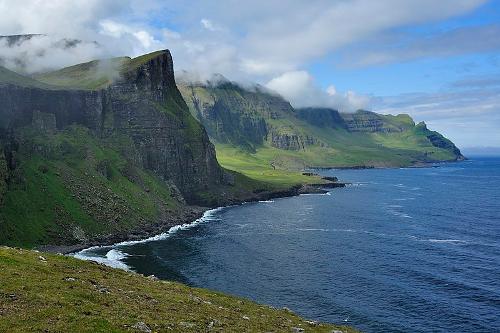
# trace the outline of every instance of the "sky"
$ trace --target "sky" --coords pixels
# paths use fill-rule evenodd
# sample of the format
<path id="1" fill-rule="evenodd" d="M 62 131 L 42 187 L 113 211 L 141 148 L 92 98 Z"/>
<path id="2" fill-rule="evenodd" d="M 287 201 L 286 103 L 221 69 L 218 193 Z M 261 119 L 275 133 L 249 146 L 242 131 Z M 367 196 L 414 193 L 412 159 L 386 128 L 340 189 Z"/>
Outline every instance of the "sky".
<path id="1" fill-rule="evenodd" d="M 4 66 L 23 72 L 39 72 L 94 59 L 125 55 L 136 56 L 160 49 L 170 49 L 174 58 L 175 68 L 179 75 L 189 71 L 190 77 L 205 80 L 218 72 L 231 80 L 247 84 L 258 83 L 278 92 L 296 106 L 326 106 L 349 112 L 362 108 L 382 113 L 409 113 L 417 122 L 425 121 L 430 129 L 437 130 L 454 141 L 460 147 L 500 147 L 500 0 L 257 0 L 244 2 L 237 0 L 72 0 L 0 0 L 0 35 L 38 33 L 46 35 L 18 46 L 0 45 L 0 57 L 4 59 Z M 80 40 L 70 46 L 60 41 L 64 38 Z"/>

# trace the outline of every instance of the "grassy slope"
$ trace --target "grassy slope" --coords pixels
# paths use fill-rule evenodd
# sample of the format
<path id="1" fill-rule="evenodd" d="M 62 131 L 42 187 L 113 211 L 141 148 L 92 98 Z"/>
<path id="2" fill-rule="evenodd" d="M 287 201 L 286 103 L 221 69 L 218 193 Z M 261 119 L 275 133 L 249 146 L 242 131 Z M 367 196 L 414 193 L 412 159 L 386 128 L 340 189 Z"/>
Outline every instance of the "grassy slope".
<path id="1" fill-rule="evenodd" d="M 131 158 L 135 155 L 129 138 L 113 137 L 103 141 L 97 140 L 86 128 L 74 126 L 60 132 L 49 134 L 34 133 L 30 128 L 24 129 L 20 135 L 22 142 L 17 157 L 19 164 L 11 178 L 9 189 L 4 198 L 4 204 L 0 212 L 0 243 L 19 246 L 31 246 L 56 242 L 69 243 L 81 242 L 88 236 L 94 237 L 119 232 L 126 232 L 143 224 L 153 223 L 162 212 L 174 212 L 182 207 L 173 199 L 167 186 L 152 174 L 137 167 L 124 155 Z"/>
<path id="2" fill-rule="evenodd" d="M 424 136 L 419 136 L 412 132 L 387 134 L 381 133 L 350 133 L 341 129 L 333 131 L 318 128 L 314 133 L 324 141 L 329 142 L 329 147 L 320 147 L 314 146 L 298 151 L 283 150 L 272 147 L 267 144 L 257 148 L 254 154 L 235 146 L 224 144 L 216 144 L 217 156 L 220 163 L 223 167 L 240 172 L 254 179 L 288 184 L 307 181 L 307 177 L 292 171 L 312 167 L 347 167 L 364 166 L 387 167 L 408 166 L 422 160 L 424 154 L 431 154 L 437 160 L 453 160 L 453 155 L 447 151 L 432 146 Z M 411 144 L 420 141 L 417 145 Z"/>
<path id="3" fill-rule="evenodd" d="M 262 92 L 251 92 L 243 90 L 239 87 L 229 84 L 218 87 L 205 87 L 198 85 L 192 89 L 182 84 L 179 88 L 184 95 L 191 112 L 195 117 L 201 118 L 192 101 L 192 93 L 194 92 L 199 104 L 209 108 L 217 100 L 226 105 L 230 114 L 240 113 L 246 117 L 262 117 L 275 133 L 314 137 L 320 144 L 309 146 L 303 150 L 285 150 L 272 147 L 269 141 L 254 145 L 253 149 L 247 149 L 247 145 L 237 144 L 238 138 L 223 140 L 212 137 L 216 145 L 218 159 L 222 166 L 242 173 L 253 179 L 277 183 L 290 184 L 303 182 L 308 180 L 295 171 L 310 167 L 347 167 L 364 166 L 387 167 L 406 166 L 425 161 L 453 160 L 455 156 L 450 151 L 433 146 L 426 136 L 428 133 L 421 131 L 408 115 L 383 115 L 369 114 L 370 117 L 375 117 L 382 120 L 384 129 L 392 131 L 371 133 L 361 132 L 350 132 L 343 128 L 319 127 L 293 116 L 293 111 L 275 97 Z M 269 117 L 272 112 L 279 116 Z M 401 128 L 405 128 L 403 132 L 396 132 Z M 214 127 L 220 126 L 215 122 Z"/>
<path id="4" fill-rule="evenodd" d="M 273 148 L 265 147 L 258 148 L 255 153 L 251 153 L 238 147 L 229 145 L 217 144 L 216 146 L 217 158 L 220 164 L 227 169 L 239 172 L 251 179 L 267 183 L 276 188 L 282 189 L 299 184 L 319 183 L 321 180 L 315 177 L 305 176 L 298 172 L 280 169 L 276 169 L 271 166 L 270 161 L 285 160 L 287 155 L 282 152 L 284 151 Z M 290 159 L 295 158 L 294 154 L 290 152 Z M 288 165 L 292 162 L 286 161 Z"/>
<path id="5" fill-rule="evenodd" d="M 326 145 L 322 146 L 314 145 L 298 151 L 289 151 L 273 148 L 267 143 L 256 153 L 267 152 L 262 157 L 271 156 L 267 151 L 272 150 L 275 156 L 281 156 L 291 161 L 289 165 L 284 164 L 283 168 L 293 169 L 297 166 L 314 167 L 339 167 L 372 166 L 388 167 L 393 166 L 407 166 L 419 161 L 423 161 L 426 153 L 431 155 L 437 160 L 452 160 L 455 156 L 450 152 L 433 146 L 423 133 L 415 127 L 411 118 L 405 115 L 394 116 L 390 115 L 379 115 L 388 128 L 401 127 L 407 128 L 404 132 L 379 133 L 350 132 L 341 128 L 316 127 L 302 120 L 290 116 L 279 119 L 267 120 L 271 125 L 279 128 L 279 132 L 313 136 Z"/>
<path id="6" fill-rule="evenodd" d="M 177 283 L 150 279 L 140 275 L 110 268 L 68 257 L 0 247 L 0 332 L 138 332 L 137 323 L 142 323 L 155 332 L 223 332 L 292 332 L 293 327 L 304 328 L 306 332 L 331 332 L 334 328 L 346 333 L 355 331 L 346 327 L 336 327 L 324 324 L 311 324 L 286 310 L 277 310 L 245 300 L 202 289 L 191 288 Z"/>
<path id="7" fill-rule="evenodd" d="M 158 51 L 134 58 L 124 57 L 119 57 L 101 60 L 97 60 L 68 67 L 58 70 L 39 74 L 35 76 L 36 80 L 51 85 L 67 89 L 73 89 L 96 90 L 106 88 L 125 71 L 131 71 L 160 55 L 163 51 Z"/>
<path id="8" fill-rule="evenodd" d="M 47 89 L 53 88 L 48 84 L 23 76 L 0 66 L 0 85 L 5 84 L 9 84 L 24 87 L 38 88 Z"/>
<path id="9" fill-rule="evenodd" d="M 121 68 L 131 60 L 127 56 L 103 60 L 97 60 L 64 68 L 60 70 L 39 74 L 35 76 L 38 81 L 55 86 L 66 88 L 79 89 L 87 89 L 92 90 L 104 88 L 110 84 L 114 78 L 118 76 Z"/>

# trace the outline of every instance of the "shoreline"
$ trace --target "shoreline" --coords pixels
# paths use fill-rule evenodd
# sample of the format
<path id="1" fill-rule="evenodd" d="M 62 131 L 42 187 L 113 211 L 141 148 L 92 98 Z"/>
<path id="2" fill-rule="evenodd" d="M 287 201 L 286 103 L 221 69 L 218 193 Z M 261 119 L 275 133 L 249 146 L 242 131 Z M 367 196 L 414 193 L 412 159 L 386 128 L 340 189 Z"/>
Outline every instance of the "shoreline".
<path id="1" fill-rule="evenodd" d="M 75 254 L 87 249 L 99 247 L 111 247 L 128 242 L 140 242 L 166 234 L 170 234 L 172 228 L 188 226 L 194 223 L 198 223 L 204 216 L 208 212 L 215 210 L 249 203 L 281 198 L 293 197 L 303 194 L 323 194 L 327 193 L 329 189 L 345 187 L 351 183 L 337 182 L 331 182 L 322 184 L 305 184 L 293 186 L 287 189 L 257 193 L 242 200 L 228 200 L 223 205 L 215 207 L 188 206 L 184 207 L 180 215 L 168 217 L 168 220 L 158 222 L 145 228 L 134 230 L 127 233 L 111 235 L 107 236 L 84 243 L 69 245 L 43 245 L 35 247 L 34 249 L 43 252 L 65 254 L 63 255 Z"/>
<path id="2" fill-rule="evenodd" d="M 76 253 L 94 247 L 102 247 L 113 246 L 120 243 L 126 242 L 139 241 L 160 235 L 168 232 L 173 227 L 185 225 L 192 223 L 203 217 L 206 212 L 213 209 L 240 205 L 245 203 L 297 196 L 301 194 L 324 194 L 328 192 L 326 189 L 330 189 L 344 187 L 351 184 L 347 182 L 331 181 L 330 182 L 321 184 L 303 184 L 290 187 L 286 189 L 254 193 L 246 198 L 242 199 L 229 199 L 220 206 L 206 207 L 190 205 L 185 206 L 181 212 L 175 216 L 169 216 L 167 220 L 159 221 L 150 225 L 132 230 L 126 233 L 109 235 L 89 241 L 89 242 L 70 245 L 53 245 L 49 244 L 34 247 L 34 250 L 51 253 L 70 254 Z M 466 160 L 443 161 L 430 162 L 403 167 L 399 166 L 382 166 L 378 167 L 374 166 L 327 167 L 313 167 L 303 170 L 355 170 L 378 169 L 419 168 L 434 168 L 440 166 L 435 164 L 446 164 L 462 162 Z"/>
<path id="3" fill-rule="evenodd" d="M 463 159 L 449 160 L 438 161 L 422 162 L 417 162 L 407 166 L 397 165 L 362 165 L 342 166 L 328 167 L 314 166 L 308 167 L 304 170 L 352 170 L 381 169 L 392 169 L 411 168 L 409 169 L 418 168 L 431 168 L 440 167 L 440 164 L 445 164 L 458 163 L 463 162 L 469 160 L 469 158 L 465 157 Z"/>

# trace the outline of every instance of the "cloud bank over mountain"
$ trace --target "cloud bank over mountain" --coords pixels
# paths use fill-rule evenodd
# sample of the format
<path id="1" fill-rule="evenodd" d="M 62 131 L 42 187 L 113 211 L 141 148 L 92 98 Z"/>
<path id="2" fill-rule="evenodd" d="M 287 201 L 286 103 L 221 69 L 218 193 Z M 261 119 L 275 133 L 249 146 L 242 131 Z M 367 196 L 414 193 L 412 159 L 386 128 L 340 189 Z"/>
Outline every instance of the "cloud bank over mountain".
<path id="1" fill-rule="evenodd" d="M 171 0 L 78 0 L 72 1 L 52 0 L 42 6 L 37 0 L 16 1 L 0 0 L 0 33 L 4 35 L 38 33 L 46 35 L 19 44 L 9 45 L 0 39 L 0 61 L 7 67 L 26 72 L 38 72 L 94 59 L 128 55 L 135 56 L 160 49 L 169 48 L 174 56 L 176 70 L 196 73 L 197 77 L 209 79 L 217 72 L 237 82 L 257 82 L 280 93 L 297 106 L 327 106 L 349 111 L 361 108 L 381 107 L 377 111 L 394 109 L 389 102 L 384 104 L 365 88 L 362 94 L 356 84 L 338 89 L 342 84 L 336 76 L 319 79 L 317 65 L 347 68 L 371 68 L 427 59 L 454 57 L 475 54 L 498 53 L 500 46 L 497 37 L 500 25 L 493 20 L 463 24 L 457 20 L 490 3 L 486 0 L 349 0 L 322 0 L 300 1 L 258 0 L 250 2 L 231 0 L 194 0 L 187 3 Z M 430 119 L 439 118 L 449 107 L 445 104 L 434 103 L 434 112 L 427 112 Z M 419 106 L 399 111 L 421 112 Z M 426 33 L 426 26 L 432 27 L 432 33 Z M 409 101 L 406 96 L 401 96 L 401 102 Z M 66 41 L 74 41 L 69 47 Z M 451 23 L 440 26 L 445 21 Z"/>

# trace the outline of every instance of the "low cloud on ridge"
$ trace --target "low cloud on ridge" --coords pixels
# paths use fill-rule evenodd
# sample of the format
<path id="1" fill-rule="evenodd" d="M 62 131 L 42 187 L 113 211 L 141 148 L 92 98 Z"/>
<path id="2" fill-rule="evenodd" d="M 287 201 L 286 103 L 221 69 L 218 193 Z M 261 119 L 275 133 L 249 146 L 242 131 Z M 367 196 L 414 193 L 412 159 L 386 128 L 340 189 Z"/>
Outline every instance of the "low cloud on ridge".
<path id="1" fill-rule="evenodd" d="M 327 106 L 346 111 L 369 107 L 382 112 L 408 112 L 413 115 L 423 114 L 419 101 L 402 96 L 380 98 L 359 95 L 351 91 L 340 92 L 333 86 L 321 86 L 306 69 L 316 61 L 320 61 L 331 54 L 348 55 L 348 66 L 377 66 L 417 59 L 494 51 L 500 47 L 494 38 L 499 25 L 465 27 L 423 38 L 415 33 L 393 43 L 380 44 L 381 36 L 388 36 L 397 29 L 425 24 L 431 24 L 470 13 L 484 4 L 488 0 L 348 0 L 289 1 L 285 7 L 282 0 L 256 0 L 251 2 L 195 0 L 188 3 L 171 0 L 51 0 L 43 3 L 36 0 L 14 1 L 0 0 L 0 34 L 5 35 L 38 33 L 47 35 L 10 50 L 5 44 L 0 45 L 0 57 L 4 57 L 4 65 L 25 72 L 35 72 L 58 68 L 94 59 L 121 56 L 134 56 L 166 48 L 171 49 L 177 71 L 187 70 L 198 73 L 199 77 L 209 78 L 215 73 L 221 73 L 238 82 L 256 82 L 278 92 L 297 106 Z M 445 101 L 438 101 L 424 114 L 432 120 L 445 114 L 452 115 Z M 59 47 L 64 39 L 80 41 L 71 47 Z M 445 117 L 437 129 L 446 131 Z M 467 47 L 448 48 L 449 43 Z M 491 103 L 499 103 L 493 99 L 487 99 Z M 402 43 L 407 47 L 396 49 Z"/>
<path id="2" fill-rule="evenodd" d="M 288 100 L 295 107 L 329 107 L 334 108 L 342 112 L 352 112 L 361 109 L 368 108 L 370 104 L 370 98 L 367 96 L 360 96 L 351 91 L 343 93 L 339 93 L 333 85 L 329 86 L 326 90 L 321 89 L 316 83 L 311 75 L 306 71 L 294 71 L 287 72 L 269 81 L 265 86 L 271 90 L 275 91 Z"/>

